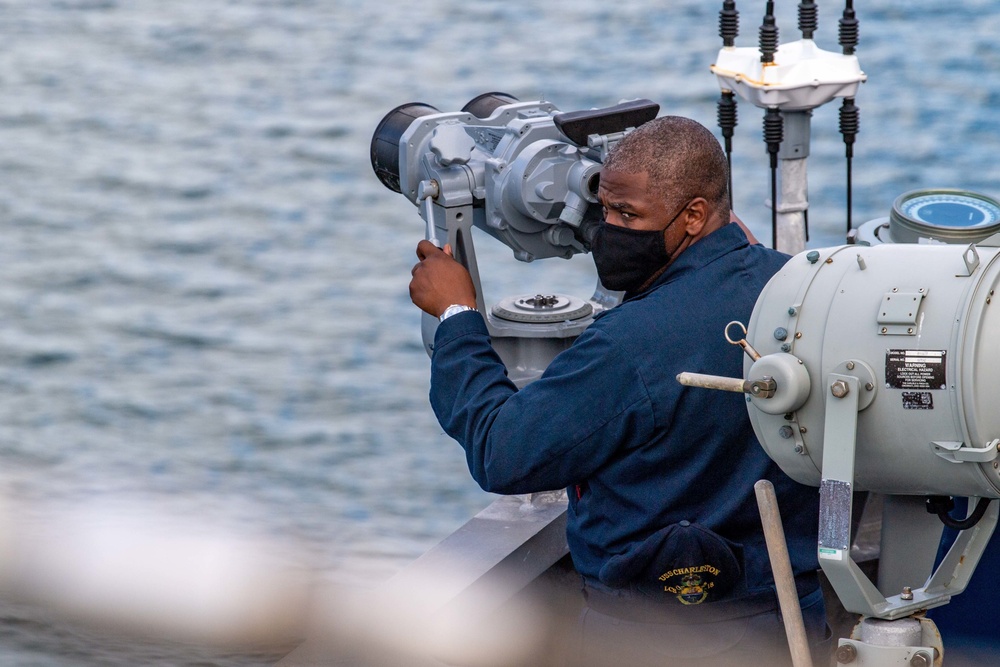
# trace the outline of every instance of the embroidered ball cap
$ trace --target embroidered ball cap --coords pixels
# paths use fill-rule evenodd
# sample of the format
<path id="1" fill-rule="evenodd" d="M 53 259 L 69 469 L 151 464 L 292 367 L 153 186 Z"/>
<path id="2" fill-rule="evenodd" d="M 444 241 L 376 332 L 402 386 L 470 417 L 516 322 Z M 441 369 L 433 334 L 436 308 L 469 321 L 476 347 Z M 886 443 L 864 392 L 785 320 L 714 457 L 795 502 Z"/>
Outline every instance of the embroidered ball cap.
<path id="1" fill-rule="evenodd" d="M 742 547 L 710 530 L 695 523 L 683 521 L 663 528 L 629 551 L 612 557 L 602 568 L 599 574 L 601 582 L 613 588 L 628 588 L 652 599 L 689 605 L 726 598 L 742 579 Z"/>

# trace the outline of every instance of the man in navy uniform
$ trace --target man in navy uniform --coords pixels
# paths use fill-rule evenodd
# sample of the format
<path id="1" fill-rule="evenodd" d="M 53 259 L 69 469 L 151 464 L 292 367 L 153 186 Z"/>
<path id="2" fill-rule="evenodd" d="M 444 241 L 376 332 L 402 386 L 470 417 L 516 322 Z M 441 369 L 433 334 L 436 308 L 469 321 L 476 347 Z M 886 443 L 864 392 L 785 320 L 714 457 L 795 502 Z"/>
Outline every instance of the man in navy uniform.
<path id="1" fill-rule="evenodd" d="M 816 645 L 826 634 L 825 610 L 816 575 L 818 491 L 793 482 L 768 458 L 752 432 L 743 394 L 680 386 L 675 377 L 681 370 L 742 378 L 743 350 L 726 342 L 723 331 L 730 321 L 748 322 L 759 292 L 789 257 L 748 241 L 741 225 L 731 223 L 727 162 L 718 142 L 708 129 L 685 117 L 661 117 L 633 130 L 614 148 L 603 167 L 598 194 L 605 215 L 590 248 L 603 286 L 626 292 L 622 304 L 599 315 L 569 348 L 555 358 L 541 378 L 518 391 L 492 348 L 468 272 L 445 251 L 424 240 L 419 245 L 409 293 L 416 306 L 441 319 L 432 356 L 431 404 L 444 430 L 464 447 L 472 476 L 487 491 L 512 495 L 567 487 L 569 498 L 567 537 L 574 566 L 582 576 L 585 601 L 579 664 L 676 665 L 780 664 L 788 655 L 753 487 L 756 480 L 770 479 L 777 493 L 807 632 Z"/>

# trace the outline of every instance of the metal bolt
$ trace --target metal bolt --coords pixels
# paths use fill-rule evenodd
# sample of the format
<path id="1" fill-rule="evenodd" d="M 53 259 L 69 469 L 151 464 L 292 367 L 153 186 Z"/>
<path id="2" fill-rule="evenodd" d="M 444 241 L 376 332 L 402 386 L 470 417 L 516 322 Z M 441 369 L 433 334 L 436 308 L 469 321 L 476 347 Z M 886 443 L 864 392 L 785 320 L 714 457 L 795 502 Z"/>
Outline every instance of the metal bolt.
<path id="1" fill-rule="evenodd" d="M 774 330 L 773 334 L 775 339 L 779 341 L 783 341 L 786 340 L 788 334 L 787 330 L 783 327 L 779 327 Z"/>
<path id="2" fill-rule="evenodd" d="M 848 664 L 854 661 L 857 657 L 857 648 L 852 644 L 844 644 L 839 646 L 836 652 L 836 658 L 838 663 L 844 664 Z"/>
<path id="3" fill-rule="evenodd" d="M 833 263 L 833 259 L 834 258 L 830 257 L 824 262 L 827 264 L 831 264 Z"/>
<path id="4" fill-rule="evenodd" d="M 791 346 L 789 343 L 785 343 L 781 345 L 781 350 L 786 353 L 790 351 L 791 350 Z"/>
<path id="5" fill-rule="evenodd" d="M 996 462 L 996 460 L 993 464 L 994 469 L 1000 469 L 1000 462 Z"/>
<path id="6" fill-rule="evenodd" d="M 802 335 L 802 333 L 801 332 L 797 332 L 795 335 L 795 339 L 801 339 Z"/>
<path id="7" fill-rule="evenodd" d="M 881 329 L 881 333 L 883 334 L 887 333 L 887 329 L 886 327 L 882 327 Z"/>
<path id="8" fill-rule="evenodd" d="M 797 312 L 795 307 L 789 307 L 787 313 L 791 316 L 792 316 L 796 315 L 796 311 Z"/>
<path id="9" fill-rule="evenodd" d="M 846 366 L 847 370 L 854 370 L 856 364 L 852 361 L 847 361 Z"/>
<path id="10" fill-rule="evenodd" d="M 913 328 L 911 327 L 907 329 L 907 333 L 910 334 L 914 333 L 913 332 Z"/>
<path id="11" fill-rule="evenodd" d="M 913 594 L 911 586 L 904 586 L 900 595 L 900 600 L 913 600 Z"/>
<path id="12" fill-rule="evenodd" d="M 782 425 L 779 430 L 779 436 L 784 439 L 789 439 L 793 437 L 793 431 L 791 426 L 787 425 Z"/>
<path id="13" fill-rule="evenodd" d="M 933 661 L 925 651 L 919 651 L 910 658 L 909 665 L 912 667 L 931 667 Z"/>
<path id="14" fill-rule="evenodd" d="M 869 382 L 865 384 L 865 389 L 868 391 L 873 391 L 874 389 L 874 384 L 870 382 Z"/>
<path id="15" fill-rule="evenodd" d="M 801 434 L 803 434 L 807 433 L 807 428 L 805 427 L 799 427 L 801 428 L 799 430 Z"/>
<path id="16" fill-rule="evenodd" d="M 815 264 L 819 260 L 820 254 L 818 251 L 812 251 L 807 254 L 806 258 L 811 264 Z"/>
<path id="17" fill-rule="evenodd" d="M 844 398 L 849 392 L 849 386 L 845 381 L 841 380 L 836 380 L 831 386 L 831 391 L 834 397 L 839 398 L 837 399 Z"/>
<path id="18" fill-rule="evenodd" d="M 794 449 L 795 453 L 802 454 L 804 451 L 804 447 L 800 444 L 795 444 Z"/>

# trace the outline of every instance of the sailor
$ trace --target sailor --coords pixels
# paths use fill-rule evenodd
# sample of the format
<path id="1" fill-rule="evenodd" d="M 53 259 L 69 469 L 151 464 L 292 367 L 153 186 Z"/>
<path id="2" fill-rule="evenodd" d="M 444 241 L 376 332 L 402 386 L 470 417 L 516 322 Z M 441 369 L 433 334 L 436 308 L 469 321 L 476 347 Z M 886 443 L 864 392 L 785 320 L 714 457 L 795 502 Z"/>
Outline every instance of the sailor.
<path id="1" fill-rule="evenodd" d="M 541 378 L 518 391 L 491 346 L 469 273 L 444 250 L 426 241 L 419 243 L 409 291 L 415 305 L 441 319 L 433 345 L 430 399 L 443 429 L 463 446 L 472 476 L 488 492 L 516 494 L 566 488 L 569 496 L 567 539 L 574 566 L 582 577 L 585 606 L 580 623 L 579 655 L 571 665 L 770 665 L 788 662 L 788 651 L 752 485 L 765 478 L 775 485 L 808 636 L 816 647 L 826 638 L 825 606 L 817 580 L 818 491 L 789 480 L 768 457 L 754 436 L 742 394 L 681 386 L 675 376 L 683 371 L 742 378 L 743 352 L 722 335 L 730 321 L 748 322 L 758 294 L 789 257 L 749 241 L 742 225 L 731 223 L 727 162 L 718 141 L 703 125 L 682 117 L 660 117 L 632 131 L 613 149 L 602 169 L 598 195 L 605 215 L 591 248 L 601 282 L 607 288 L 626 292 L 622 304 L 597 316 L 570 348 L 556 357 Z"/>

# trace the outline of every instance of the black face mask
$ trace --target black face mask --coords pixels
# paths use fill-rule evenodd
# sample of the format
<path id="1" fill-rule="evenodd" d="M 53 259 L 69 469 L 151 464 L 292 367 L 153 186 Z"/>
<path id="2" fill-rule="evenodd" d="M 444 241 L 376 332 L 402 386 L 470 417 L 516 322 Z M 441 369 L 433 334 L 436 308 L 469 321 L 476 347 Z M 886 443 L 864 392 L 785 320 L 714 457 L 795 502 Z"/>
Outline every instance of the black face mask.
<path id="1" fill-rule="evenodd" d="M 633 293 L 641 289 L 651 277 L 670 263 L 673 254 L 666 252 L 664 234 L 686 208 L 686 204 L 663 230 L 635 230 L 602 222 L 598 228 L 591 245 L 591 250 L 601 283 L 608 289 Z"/>

